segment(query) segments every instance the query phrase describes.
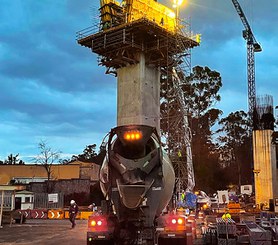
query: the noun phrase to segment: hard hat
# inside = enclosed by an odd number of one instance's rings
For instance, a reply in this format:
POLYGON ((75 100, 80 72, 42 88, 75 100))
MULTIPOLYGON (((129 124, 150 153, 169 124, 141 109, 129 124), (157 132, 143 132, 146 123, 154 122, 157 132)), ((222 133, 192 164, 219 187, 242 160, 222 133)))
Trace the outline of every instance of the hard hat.
POLYGON ((71 205, 75 204, 75 202, 76 201, 72 200, 70 202, 71 205))

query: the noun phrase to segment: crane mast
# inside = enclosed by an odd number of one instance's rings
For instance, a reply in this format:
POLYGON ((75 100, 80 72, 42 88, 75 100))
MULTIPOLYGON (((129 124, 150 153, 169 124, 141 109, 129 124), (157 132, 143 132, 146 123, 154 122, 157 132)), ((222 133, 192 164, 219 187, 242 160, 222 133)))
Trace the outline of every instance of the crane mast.
POLYGON ((232 0, 232 2, 244 26, 245 30, 243 30, 243 37, 247 42, 247 66, 248 88, 248 106, 249 114, 253 122, 253 113, 255 108, 256 102, 256 96, 255 75, 255 61, 254 52, 261 52, 262 50, 261 46, 260 45, 256 40, 246 17, 238 1, 236 0, 232 0))

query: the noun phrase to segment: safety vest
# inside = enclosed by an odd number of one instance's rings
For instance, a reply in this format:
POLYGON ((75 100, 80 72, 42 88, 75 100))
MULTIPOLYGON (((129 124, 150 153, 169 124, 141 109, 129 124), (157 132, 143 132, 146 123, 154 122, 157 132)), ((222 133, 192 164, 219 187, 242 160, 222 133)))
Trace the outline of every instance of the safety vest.
POLYGON ((185 198, 185 194, 183 192, 181 195, 181 200, 184 200, 185 198))
POLYGON ((231 215, 228 213, 226 213, 222 215, 222 219, 226 220, 227 219, 231 219, 231 215))

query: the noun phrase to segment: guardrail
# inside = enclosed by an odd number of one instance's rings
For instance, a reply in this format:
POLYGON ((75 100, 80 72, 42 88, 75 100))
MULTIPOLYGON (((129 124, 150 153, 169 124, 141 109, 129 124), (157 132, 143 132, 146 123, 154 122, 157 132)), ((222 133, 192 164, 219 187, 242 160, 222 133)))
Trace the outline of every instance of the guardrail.
POLYGON ((98 24, 94 24, 94 25, 81 30, 77 32, 76 33, 76 40, 79 40, 89 36, 96 33, 100 31, 100 25, 98 24))

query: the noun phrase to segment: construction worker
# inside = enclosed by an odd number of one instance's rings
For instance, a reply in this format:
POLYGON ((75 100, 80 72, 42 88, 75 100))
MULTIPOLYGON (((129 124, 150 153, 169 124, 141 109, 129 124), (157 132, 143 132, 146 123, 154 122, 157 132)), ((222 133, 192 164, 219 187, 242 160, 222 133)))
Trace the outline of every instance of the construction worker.
POLYGON ((72 200, 70 201, 69 214, 69 219, 72 225, 71 229, 72 228, 74 228, 76 226, 75 219, 77 215, 78 211, 78 206, 74 200, 72 200))
POLYGON ((88 208, 91 212, 92 211, 96 212, 97 211, 97 207, 94 202, 93 204, 92 202, 92 204, 88 206, 88 208))
POLYGON ((182 190, 181 197, 181 201, 184 202, 185 200, 185 192, 186 191, 182 190))
POLYGON ((231 219, 231 216, 229 212, 229 209, 226 209, 224 214, 222 215, 222 219, 225 220, 231 219))

